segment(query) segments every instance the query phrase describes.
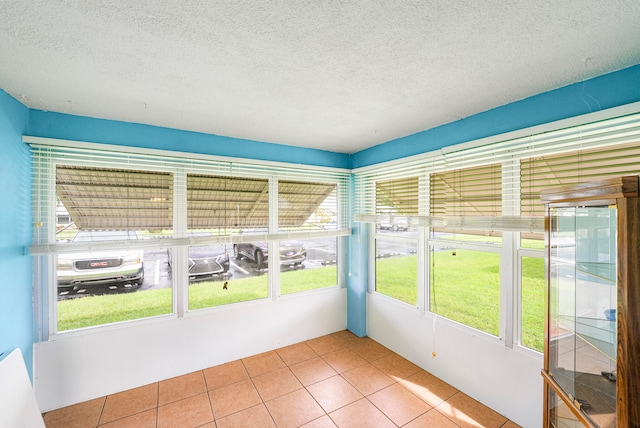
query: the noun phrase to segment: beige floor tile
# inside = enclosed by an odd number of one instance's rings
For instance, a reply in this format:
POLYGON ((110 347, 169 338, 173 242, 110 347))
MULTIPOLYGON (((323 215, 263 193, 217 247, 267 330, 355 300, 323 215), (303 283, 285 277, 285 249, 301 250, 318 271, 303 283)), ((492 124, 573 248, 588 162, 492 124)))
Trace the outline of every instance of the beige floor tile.
POLYGON ((158 428, 169 428, 196 427, 204 424, 213 421, 213 415, 209 399, 207 392, 165 405, 158 408, 157 425, 158 428))
POLYGON ((326 335, 328 336, 323 336, 313 339, 307 341, 306 344, 312 349, 319 355, 323 355, 340 349, 345 347, 344 343, 340 340, 332 335, 326 335))
POLYGON ((295 375, 304 386, 308 386, 312 384, 336 375, 338 373, 330 367, 322 358, 316 356, 316 358, 293 365, 289 367, 295 375))
POLYGON ((408 389, 428 404, 433 407, 437 406, 458 392, 458 390, 445 382, 425 371, 422 370, 417 373, 399 382, 400 384, 408 389))
POLYGON ((299 343, 293 345, 278 349, 276 351, 280 357, 281 357, 285 364, 289 366, 294 364, 314 358, 318 356, 306 343, 299 343))
POLYGON ((401 426, 409 422, 430 410, 430 406, 399 384, 396 383, 369 396, 368 399, 391 420, 397 425, 401 426))
POLYGON ((435 409, 433 409, 428 412, 415 419, 402 428, 460 428, 456 424, 435 409))
POLYGON ((212 390, 238 382, 250 378, 241 360, 235 361, 205 369, 203 372, 208 390, 212 390))
POLYGON ((306 424, 303 425, 299 428, 337 428, 336 426, 328 415, 323 416, 306 424))
POLYGON ((251 378, 254 384, 263 401, 268 401, 278 397, 302 388, 303 386, 289 368, 286 367, 281 369, 258 376, 251 378))
POLYGON ((348 348, 344 348, 324 355, 322 357, 336 372, 341 373, 366 364, 368 362, 348 348))
POLYGON ((350 349, 363 358, 369 362, 377 360, 391 354, 391 351, 387 348, 380 344, 367 337, 365 337, 359 342, 354 345, 350 346, 350 349))
POLYGON ((149 410, 157 407, 158 403, 158 383, 148 385, 107 396, 101 418, 100 419, 100 425, 109 422, 149 410))
POLYGON ((343 330, 332 334, 333 338, 334 337, 345 346, 349 347, 360 342, 363 338, 357 336, 351 332, 347 330, 343 330))
POLYGON ((198 371, 196 372, 173 378, 159 382, 158 404, 159 406, 207 392, 207 389, 204 376, 202 371, 198 371))
POLYGON ((342 376, 334 376, 330 378, 306 387, 309 392, 322 407, 325 412, 329 413, 334 411, 351 403, 363 398, 362 394, 350 384, 342 376))
POLYGON ((372 427, 379 428, 394 428, 397 426, 370 402, 366 399, 362 399, 353 403, 334 412, 329 415, 335 424, 340 428, 368 428, 372 427))
POLYGON ((325 414, 321 407, 305 389, 298 390, 265 403, 278 428, 291 428, 298 427, 319 418, 325 414))
POLYGON ((271 416, 263 403, 256 406, 252 407, 217 420, 217 428, 277 428, 271 416))
POLYGON ((393 353, 382 358, 372 362, 373 365, 396 381, 403 379, 420 371, 421 368, 400 356, 394 353, 393 353))
POLYGON ((221 418, 242 410, 255 406, 261 403, 262 401, 251 380, 245 380, 215 390, 209 391, 209 396, 215 419, 221 418))
POLYGON ((328 415, 325 415, 321 417, 308 423, 301 426, 301 428, 336 428, 336 426, 328 415))
POLYGON ((105 396, 97 399, 92 400, 65 407, 48 412, 42 415, 47 428, 78 428, 93 427, 97 426, 105 401, 105 396))
POLYGON ((152 409, 147 411, 131 416, 114 421, 103 425, 99 425, 99 428, 156 428, 157 424, 157 409, 152 409))
POLYGON ((368 364, 346 372, 342 374, 343 377, 364 395, 367 396, 388 386, 394 383, 392 379, 370 364, 368 364))
POLYGON ((286 366, 282 359, 280 357, 277 352, 273 351, 268 352, 242 359, 243 362, 247 371, 251 377, 258 376, 262 374, 282 368, 286 366))
POLYGON ((461 427, 476 427, 480 426, 490 428, 496 428, 502 426, 508 419, 493 410, 463 393, 459 392, 437 407, 438 411, 446 416, 461 427))

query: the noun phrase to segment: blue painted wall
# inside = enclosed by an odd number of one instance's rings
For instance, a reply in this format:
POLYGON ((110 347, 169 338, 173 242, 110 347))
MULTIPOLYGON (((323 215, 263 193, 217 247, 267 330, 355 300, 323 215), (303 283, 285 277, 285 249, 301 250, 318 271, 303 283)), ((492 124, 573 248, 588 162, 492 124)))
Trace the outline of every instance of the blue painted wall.
POLYGON ((350 158, 347 154, 261 142, 240 139, 126 122, 91 118, 36 110, 30 110, 28 135, 43 137, 128 146, 222 156, 330 167, 350 168, 350 158))
POLYGON ((352 169, 432 151, 449 146, 576 116, 640 101, 640 64, 626 69, 567 86, 471 116, 467 118, 382 144, 359 152, 352 155, 352 169))
POLYGON ((31 243, 31 161, 28 149, 22 142, 22 136, 27 127, 29 110, 0 89, 0 200, 2 204, 0 211, 0 353, 6 354, 16 348, 21 348, 28 371, 32 377, 33 334, 32 279, 31 257, 24 252, 31 243))

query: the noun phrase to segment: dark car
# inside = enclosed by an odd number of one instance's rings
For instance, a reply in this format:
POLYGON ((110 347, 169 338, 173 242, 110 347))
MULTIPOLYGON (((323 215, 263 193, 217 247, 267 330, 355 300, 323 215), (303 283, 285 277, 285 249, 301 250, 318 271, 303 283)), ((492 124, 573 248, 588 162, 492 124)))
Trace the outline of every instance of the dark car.
MULTIPOLYGON (((189 247, 188 276, 191 282, 205 280, 213 277, 227 274, 229 269, 229 256, 224 245, 201 245, 189 247)), ((168 250, 168 261, 170 268, 172 264, 171 252, 168 250)))
MULTIPOLYGON (((257 243, 238 243, 233 245, 234 257, 238 260, 246 258, 254 262, 259 268, 263 268, 267 266, 268 256, 268 246, 267 242, 261 242, 257 243)), ((280 246, 280 265, 301 265, 306 258, 306 249, 301 242, 293 241, 281 241, 280 246)))

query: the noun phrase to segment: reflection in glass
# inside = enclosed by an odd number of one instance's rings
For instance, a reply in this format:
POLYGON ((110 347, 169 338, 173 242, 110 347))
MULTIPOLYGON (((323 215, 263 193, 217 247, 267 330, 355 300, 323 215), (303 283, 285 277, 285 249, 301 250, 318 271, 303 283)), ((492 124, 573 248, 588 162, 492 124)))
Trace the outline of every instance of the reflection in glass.
POLYGON ((550 317, 549 370, 562 389, 579 403, 583 412, 600 427, 615 426, 616 402, 616 235, 616 210, 608 207, 551 208, 550 252, 550 317))

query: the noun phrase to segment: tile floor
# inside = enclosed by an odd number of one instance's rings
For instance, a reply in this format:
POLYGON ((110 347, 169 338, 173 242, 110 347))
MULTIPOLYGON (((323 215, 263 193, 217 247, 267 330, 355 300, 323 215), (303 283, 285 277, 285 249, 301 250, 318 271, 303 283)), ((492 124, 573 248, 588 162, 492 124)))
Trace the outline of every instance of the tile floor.
POLYGON ((346 330, 174 378, 45 413, 44 420, 48 428, 129 427, 141 428, 188 427, 218 428, 237 427, 305 427, 309 428, 334 427, 432 427, 437 428, 476 427, 519 427, 512 422, 369 338, 359 338, 346 330))

